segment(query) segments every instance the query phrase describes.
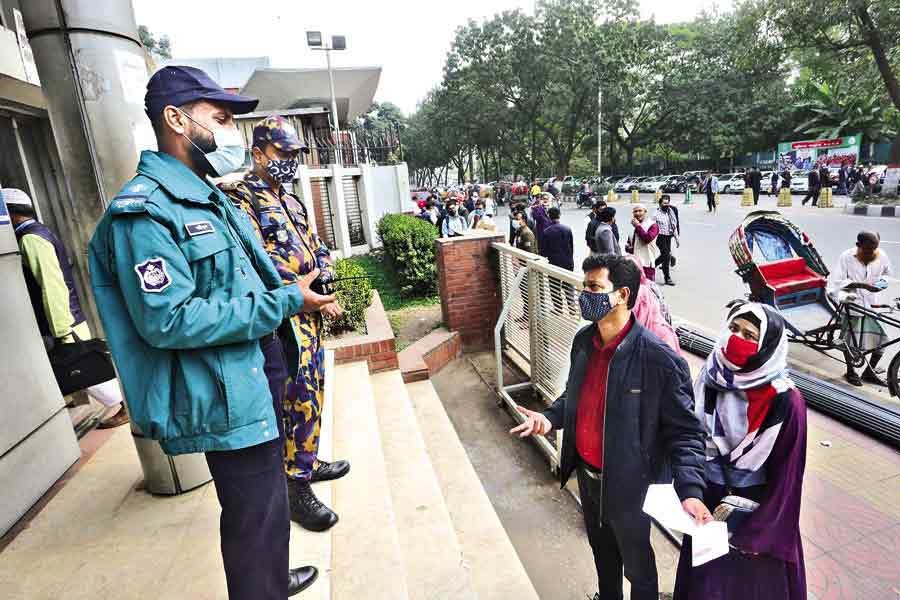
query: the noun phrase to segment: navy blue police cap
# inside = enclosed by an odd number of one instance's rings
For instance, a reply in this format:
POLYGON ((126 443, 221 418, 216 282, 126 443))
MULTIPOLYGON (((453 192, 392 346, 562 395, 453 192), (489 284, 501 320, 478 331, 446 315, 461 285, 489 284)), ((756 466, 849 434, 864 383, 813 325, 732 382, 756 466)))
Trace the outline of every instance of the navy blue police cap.
POLYGON ((159 115, 166 105, 180 106, 193 101, 204 100, 228 105, 235 114, 242 114, 252 112, 258 104, 258 99, 227 92, 200 69, 188 66, 171 65, 158 70, 148 81, 145 99, 145 112, 152 119, 159 115))

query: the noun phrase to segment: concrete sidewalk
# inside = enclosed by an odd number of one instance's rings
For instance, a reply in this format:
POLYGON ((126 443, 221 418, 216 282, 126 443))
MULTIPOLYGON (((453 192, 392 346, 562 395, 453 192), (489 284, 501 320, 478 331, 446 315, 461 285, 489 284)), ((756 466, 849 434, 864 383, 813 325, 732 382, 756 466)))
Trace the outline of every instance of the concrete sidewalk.
MULTIPOLYGON (((807 463, 802 500, 801 523, 810 599, 818 600, 898 600, 900 596, 900 452, 813 410, 808 411, 807 463)), ((546 462, 533 447, 525 456, 515 442, 502 438, 513 422, 510 416, 494 406, 494 353, 470 354, 440 373, 434 382, 465 446, 542 598, 581 598, 567 579, 578 582, 582 595, 594 577, 591 564, 585 565, 583 553, 591 554, 580 522, 576 535, 572 533, 571 508, 567 498, 555 499, 558 515, 569 515, 556 524, 556 535, 581 538, 567 543, 561 557, 557 548, 548 548, 535 541, 532 527, 547 520, 546 497, 553 494, 555 484, 547 471, 546 462), (515 476, 532 478, 528 489, 517 493, 515 476), (505 461, 512 461, 511 473, 496 470, 505 461), (567 573, 565 583, 559 580, 560 569, 567 573), (568 555, 568 565, 556 564, 568 555)), ((654 540, 660 574, 661 590, 672 590, 677 552, 660 536, 654 540)), ((701 358, 685 353, 694 377, 704 363, 701 358)), ((507 371, 507 382, 514 382, 514 373, 507 371)))
MULTIPOLYGON (((95 600, 102 598, 132 600, 228 600, 219 546, 219 506, 212 482, 182 495, 170 497, 153 496, 141 490, 142 473, 128 426, 112 430, 91 432, 82 439, 82 449, 89 454, 39 512, 12 532, 15 537, 0 551, 0 598, 7 600, 95 600)), ((311 535, 292 524, 291 565, 317 564, 313 546, 303 543, 311 535)))

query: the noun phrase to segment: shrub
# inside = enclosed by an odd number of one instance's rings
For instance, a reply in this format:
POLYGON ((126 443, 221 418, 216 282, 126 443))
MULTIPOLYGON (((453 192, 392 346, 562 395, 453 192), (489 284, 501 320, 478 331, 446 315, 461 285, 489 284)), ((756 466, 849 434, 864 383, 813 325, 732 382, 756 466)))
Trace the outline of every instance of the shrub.
POLYGON ((377 230, 390 264, 395 273, 402 293, 407 296, 429 296, 436 292, 437 274, 435 255, 435 241, 438 236, 437 230, 431 223, 409 215, 390 214, 383 217, 378 223, 377 230))
MULTIPOLYGON (((326 334, 359 329, 365 322, 365 314, 372 301, 372 291, 371 282, 366 278, 335 282, 337 303, 342 307, 343 313, 341 317, 333 320, 325 318, 325 328, 326 334)), ((365 269, 351 260, 340 259, 335 264, 335 278, 339 280, 350 277, 366 277, 365 269)))

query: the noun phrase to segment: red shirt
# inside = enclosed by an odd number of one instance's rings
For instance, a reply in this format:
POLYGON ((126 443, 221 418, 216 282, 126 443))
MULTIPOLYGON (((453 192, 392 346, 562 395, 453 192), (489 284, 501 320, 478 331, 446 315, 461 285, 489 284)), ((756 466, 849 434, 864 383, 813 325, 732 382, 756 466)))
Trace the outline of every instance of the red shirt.
POLYGON ((596 469, 603 469, 603 448, 604 416, 609 365, 615 350, 630 330, 632 325, 632 318, 612 341, 604 346, 598 331, 593 338, 594 349, 589 360, 586 373, 582 383, 576 418, 576 446, 578 453, 583 460, 596 469))

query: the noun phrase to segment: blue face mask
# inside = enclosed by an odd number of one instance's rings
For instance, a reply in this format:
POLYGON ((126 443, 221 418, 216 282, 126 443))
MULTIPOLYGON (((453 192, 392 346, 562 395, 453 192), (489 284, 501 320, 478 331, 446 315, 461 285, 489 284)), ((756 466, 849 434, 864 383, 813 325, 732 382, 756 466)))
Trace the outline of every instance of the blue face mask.
POLYGON ((207 150, 201 147, 186 135, 182 134, 205 158, 212 170, 214 175, 221 177, 240 169, 244 162, 245 154, 243 139, 238 129, 229 127, 220 127, 213 131, 199 123, 185 112, 178 109, 181 113, 200 127, 212 133, 214 146, 212 150, 207 150))
POLYGON ((595 293, 583 290, 580 295, 579 302, 582 316, 586 321, 593 322, 598 322, 605 318, 614 307, 619 304, 619 300, 613 305, 612 295, 616 293, 615 291, 607 293, 595 293))

